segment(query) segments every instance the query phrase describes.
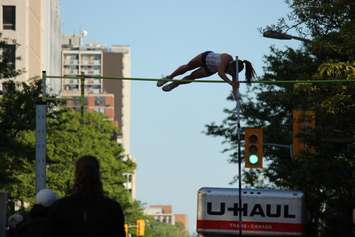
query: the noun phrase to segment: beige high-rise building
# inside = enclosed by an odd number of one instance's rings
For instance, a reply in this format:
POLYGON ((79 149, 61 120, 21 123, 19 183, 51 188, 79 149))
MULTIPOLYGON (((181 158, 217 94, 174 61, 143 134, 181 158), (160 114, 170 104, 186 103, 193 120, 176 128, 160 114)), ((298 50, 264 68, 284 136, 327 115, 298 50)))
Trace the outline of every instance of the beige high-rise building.
MULTIPOLYGON (((0 0, 1 9, 0 12, 0 30, 3 38, 7 39, 8 45, 7 56, 11 58, 16 69, 25 71, 20 75, 15 79, 20 82, 27 81, 32 78, 41 77, 41 70, 46 70, 48 75, 60 75, 60 69, 61 33, 61 25, 59 4, 59 0, 0 0), (12 40, 16 41, 17 47, 12 40), (15 59, 20 57, 20 61, 15 59)), ((52 80, 48 82, 49 91, 53 93, 59 93, 60 85, 60 80, 52 80)))
MULTIPOLYGON (((126 46, 115 45, 109 48, 93 43, 83 45, 82 41, 84 34, 79 35, 63 35, 62 48, 62 76, 68 76, 85 74, 84 89, 86 105, 86 110, 100 112, 106 115, 119 129, 121 133, 117 135, 117 142, 123 145, 127 159, 133 159, 130 155, 130 128, 131 86, 131 82, 126 80, 105 80, 94 78, 98 76, 109 77, 131 77, 131 67, 130 48, 126 46)), ((71 102, 70 106, 79 107, 80 103, 81 83, 79 79, 63 79, 62 88, 62 96, 77 97, 77 102, 75 106, 75 100, 71 102)), ((126 189, 130 191, 134 199, 136 196, 136 175, 134 174, 125 174, 127 180, 125 184, 126 189)))

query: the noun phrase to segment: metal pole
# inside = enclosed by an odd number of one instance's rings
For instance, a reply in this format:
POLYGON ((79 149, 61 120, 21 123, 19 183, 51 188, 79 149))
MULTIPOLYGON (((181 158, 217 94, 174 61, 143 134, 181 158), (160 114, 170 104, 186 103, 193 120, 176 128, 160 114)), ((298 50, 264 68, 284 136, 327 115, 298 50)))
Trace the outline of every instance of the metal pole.
POLYGON ((0 237, 5 237, 6 235, 5 229, 7 221, 6 219, 7 215, 7 203, 8 197, 7 192, 4 191, 0 191, 0 226, 0 237))
POLYGON ((81 72, 80 79, 81 90, 80 103, 81 120, 83 123, 84 113, 84 109, 85 93, 85 76, 84 72, 81 72))
MULTIPOLYGON (((241 147, 240 136, 241 132, 240 121, 240 114, 241 106, 240 99, 239 84, 237 91, 235 96, 234 94, 234 98, 236 102, 236 106, 237 126, 237 132, 238 152, 238 189, 239 193, 238 198, 239 198, 238 202, 239 202, 238 206, 239 224, 239 236, 242 236, 242 189, 242 183, 241 164, 242 160, 241 159, 241 147)), ((236 73, 235 80, 239 81, 238 64, 238 56, 235 57, 236 65, 236 73)))
POLYGON ((46 109, 47 111, 46 104, 46 72, 42 70, 42 101, 36 104, 36 193, 45 187, 46 171, 46 133, 46 109))

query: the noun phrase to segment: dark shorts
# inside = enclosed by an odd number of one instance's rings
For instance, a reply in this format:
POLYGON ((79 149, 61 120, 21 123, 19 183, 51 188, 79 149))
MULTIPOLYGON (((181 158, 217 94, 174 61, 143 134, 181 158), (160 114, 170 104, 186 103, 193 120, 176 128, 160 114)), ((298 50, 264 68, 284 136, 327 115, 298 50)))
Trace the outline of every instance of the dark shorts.
POLYGON ((202 56, 202 68, 204 68, 207 73, 211 75, 215 73, 213 73, 208 69, 208 68, 206 64, 206 58, 208 54, 212 52, 213 51, 206 51, 204 52, 203 52, 201 56, 202 56))

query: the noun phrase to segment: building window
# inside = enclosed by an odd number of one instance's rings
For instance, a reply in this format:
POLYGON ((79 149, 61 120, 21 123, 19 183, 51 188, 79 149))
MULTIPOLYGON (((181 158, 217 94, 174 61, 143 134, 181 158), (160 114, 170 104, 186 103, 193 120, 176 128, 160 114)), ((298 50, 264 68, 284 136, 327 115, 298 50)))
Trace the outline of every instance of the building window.
POLYGON ((77 97, 73 97, 74 105, 75 107, 79 107, 80 109, 81 103, 81 97, 75 96, 77 97))
POLYGON ((104 113, 104 108, 100 107, 98 107, 94 108, 94 110, 95 112, 104 113))
POLYGON ((15 70, 16 62, 16 45, 5 45, 3 49, 2 60, 13 70, 15 70))
POLYGON ((16 26, 16 7, 14 6, 3 6, 3 29, 6 30, 15 30, 16 26))
POLYGON ((105 98, 100 96, 101 97, 97 96, 95 99, 95 105, 98 106, 104 106, 105 104, 105 98))

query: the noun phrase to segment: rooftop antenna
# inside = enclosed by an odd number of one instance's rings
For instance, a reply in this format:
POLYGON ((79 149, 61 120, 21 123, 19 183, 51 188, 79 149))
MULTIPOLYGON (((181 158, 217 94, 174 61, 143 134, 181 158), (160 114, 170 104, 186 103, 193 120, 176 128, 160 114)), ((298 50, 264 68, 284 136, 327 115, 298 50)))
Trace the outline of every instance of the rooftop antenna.
POLYGON ((80 39, 81 45, 81 46, 84 45, 84 37, 86 37, 88 33, 86 30, 81 30, 80 35, 81 41, 80 39))

